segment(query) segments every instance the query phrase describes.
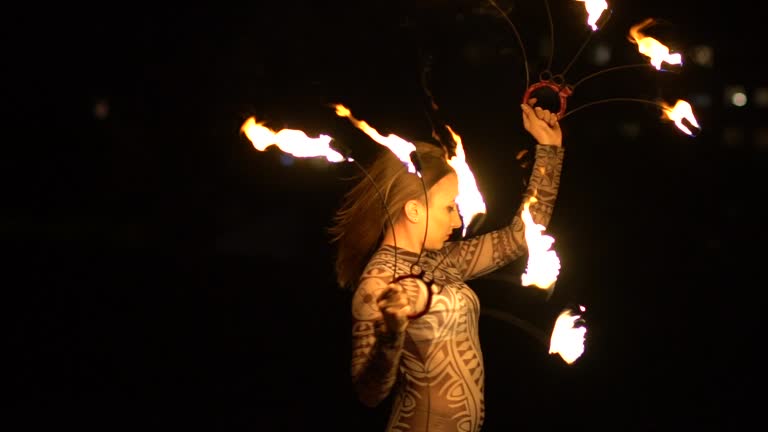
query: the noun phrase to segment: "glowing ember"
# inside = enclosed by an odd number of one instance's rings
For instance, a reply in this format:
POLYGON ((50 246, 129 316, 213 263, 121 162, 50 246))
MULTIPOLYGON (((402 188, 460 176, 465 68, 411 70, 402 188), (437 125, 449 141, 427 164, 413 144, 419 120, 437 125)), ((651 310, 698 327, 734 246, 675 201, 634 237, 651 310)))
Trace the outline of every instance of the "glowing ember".
POLYGON ((650 17, 642 22, 631 27, 629 32, 630 40, 638 45, 638 49, 640 53, 647 56, 651 59, 651 63, 657 70, 661 69, 662 61, 671 64, 682 64, 682 56, 678 53, 670 54, 669 50, 670 49, 655 39, 644 35, 641 31, 655 23, 650 17))
POLYGON ((528 260, 526 272, 522 276, 522 283, 524 286, 535 285, 540 288, 547 289, 554 284, 559 274, 560 264, 559 258, 554 250, 549 249, 554 242, 554 238, 550 236, 541 234, 545 227, 534 222, 529 210, 530 204, 537 201, 535 197, 531 197, 525 204, 521 215, 525 226, 525 237, 528 248, 528 260))
POLYGON ((454 169, 458 176, 459 192, 456 201, 464 223, 464 226, 462 235, 466 235, 467 229, 474 216, 478 214, 486 212, 486 206, 482 196, 478 190, 475 178, 471 170, 466 162, 466 158, 461 139, 450 127, 446 126, 452 135, 456 144, 455 155, 448 160, 449 165, 454 169))
POLYGON ((341 117, 347 117, 356 127, 364 132, 376 142, 388 148, 407 166, 410 173, 416 173, 416 169, 410 158, 410 153, 416 150, 415 145, 395 135, 391 134, 385 137, 381 135, 373 128, 364 121, 361 121, 352 116, 351 111, 342 105, 335 105, 337 115, 341 117))
POLYGON ((597 22, 602 14, 608 7, 606 0, 576 0, 579 1, 584 2, 585 8, 588 14, 588 19, 587 21, 593 31, 597 31, 597 22))
MULTIPOLYGON (((584 350, 584 344, 587 328, 583 325, 576 327, 576 321, 581 319, 581 314, 574 314, 571 309, 566 309, 560 313, 557 319, 551 336, 549 354, 559 354, 566 363, 571 364, 583 354, 584 350)), ((585 307, 579 306, 580 312, 585 312, 585 307)))
POLYGON ((675 123, 677 127, 689 135, 695 134, 682 122, 685 120, 691 125, 699 129, 701 129, 693 114, 692 109, 689 103, 682 100, 678 100, 674 107, 670 107, 665 104, 662 104, 664 113, 667 117, 675 123))
POLYGON ((257 150, 263 151, 271 145, 275 145, 283 151, 297 157, 303 158, 323 156, 330 162, 341 162, 346 160, 341 154, 330 148, 331 137, 325 135, 321 135, 316 138, 310 138, 304 132, 299 130, 285 129, 275 132, 259 123, 257 123, 254 117, 250 117, 244 123, 241 128, 241 132, 245 134, 257 150))

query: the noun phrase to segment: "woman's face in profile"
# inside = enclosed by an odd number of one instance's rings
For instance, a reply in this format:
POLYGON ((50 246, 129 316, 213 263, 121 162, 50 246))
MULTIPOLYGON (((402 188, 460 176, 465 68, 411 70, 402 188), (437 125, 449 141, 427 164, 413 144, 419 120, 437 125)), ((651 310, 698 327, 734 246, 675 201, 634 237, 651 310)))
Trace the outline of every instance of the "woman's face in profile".
POLYGON ((450 173, 437 182, 429 191, 429 206, 428 231, 425 246, 426 249, 435 250, 442 248, 444 244, 450 237, 454 229, 461 227, 461 221, 457 205, 455 201, 458 195, 458 176, 454 173, 450 173))

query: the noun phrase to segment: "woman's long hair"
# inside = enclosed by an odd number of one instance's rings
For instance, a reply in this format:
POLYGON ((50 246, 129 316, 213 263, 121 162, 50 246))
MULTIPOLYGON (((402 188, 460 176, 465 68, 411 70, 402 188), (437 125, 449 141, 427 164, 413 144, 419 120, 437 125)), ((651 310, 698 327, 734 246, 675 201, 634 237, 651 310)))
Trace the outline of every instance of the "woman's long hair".
POLYGON ((341 206, 337 211, 333 220, 333 226, 328 230, 332 237, 330 242, 338 244, 335 266, 338 284, 344 288, 355 288, 367 263, 381 242, 384 234, 389 227, 390 219, 394 224, 400 219, 405 203, 414 199, 424 202, 424 186, 429 190, 437 182, 450 173, 454 172, 447 162, 445 150, 441 147, 425 142, 415 142, 416 150, 421 162, 421 171, 424 185, 416 174, 409 173, 405 165, 389 149, 383 148, 379 156, 367 170, 368 175, 361 173, 357 184, 345 195, 341 206))

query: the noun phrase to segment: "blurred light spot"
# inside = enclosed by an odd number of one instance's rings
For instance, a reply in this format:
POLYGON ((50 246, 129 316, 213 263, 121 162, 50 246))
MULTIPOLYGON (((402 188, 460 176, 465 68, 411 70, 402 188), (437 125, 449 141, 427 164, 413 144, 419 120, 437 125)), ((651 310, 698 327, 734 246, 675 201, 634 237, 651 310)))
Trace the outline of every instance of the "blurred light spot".
POLYGON ((735 85, 731 86, 726 86, 724 93, 724 99, 725 103, 735 106, 742 107, 747 104, 747 100, 746 91, 744 87, 740 85, 735 85))
POLYGON ((693 62, 702 66, 709 67, 713 66, 713 60, 714 54, 713 50, 710 46, 706 45, 701 45, 694 47, 691 56, 693 62))
POLYGON ((610 61, 611 57, 611 50, 609 46, 605 44, 597 44, 593 52, 592 60, 595 65, 601 66, 606 65, 610 61))
POLYGON ((286 166, 291 166, 294 164, 295 160, 291 155, 283 153, 281 153, 279 157, 279 158, 281 165, 286 166))
POLYGON ((626 122, 619 124, 619 133, 623 136, 632 139, 634 139, 638 137, 640 133, 640 124, 633 122, 626 122))
POLYGON ((768 107, 768 87, 759 87, 754 90, 753 95, 754 102, 756 106, 763 107, 768 107))
POLYGON ((94 104, 93 109, 93 114, 95 118, 99 120, 103 120, 107 118, 109 114, 109 103, 105 100, 99 100, 94 104))
POLYGON ((712 104, 712 96, 708 93, 700 93, 696 94, 691 94, 691 104, 695 106, 703 108, 706 107, 710 107, 712 104))
POLYGON ((739 147, 743 145, 745 138, 745 132, 743 127, 737 126, 729 126, 724 128, 723 133, 722 142, 728 147, 739 147))
POLYGON ((754 145, 755 149, 762 151, 768 151, 768 128, 764 127, 758 127, 754 132, 754 145))

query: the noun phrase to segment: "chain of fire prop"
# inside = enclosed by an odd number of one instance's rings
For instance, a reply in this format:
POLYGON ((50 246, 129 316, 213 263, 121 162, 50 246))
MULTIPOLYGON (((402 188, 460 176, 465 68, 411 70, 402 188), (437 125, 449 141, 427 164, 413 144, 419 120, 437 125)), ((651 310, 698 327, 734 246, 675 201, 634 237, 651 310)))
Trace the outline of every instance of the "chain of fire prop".
MULTIPOLYGON (((567 99, 579 84, 598 75, 620 69, 651 66, 660 71, 663 64, 682 65, 682 55, 669 52, 668 48, 660 42, 643 34, 642 30, 653 24, 653 19, 647 19, 629 29, 629 40, 638 46, 639 52, 650 60, 649 64, 619 66, 600 71, 580 80, 574 85, 566 84, 564 77, 596 31, 603 27, 612 14, 604 0, 574 0, 584 3, 588 15, 587 24, 592 30, 574 58, 560 74, 552 74, 549 70, 551 61, 537 83, 530 84, 527 60, 523 48, 523 55, 526 71, 526 89, 522 103, 527 103, 539 90, 549 90, 557 95, 560 103, 558 114, 560 120, 579 110, 600 103, 622 101, 646 103, 659 107, 667 119, 688 135, 695 135, 691 128, 700 129, 688 102, 679 99, 673 107, 661 102, 630 98, 614 98, 591 102, 566 113, 567 99)), ((330 163, 353 162, 373 184, 385 208, 386 203, 378 187, 362 165, 352 158, 350 150, 326 134, 313 138, 302 131, 293 129, 271 130, 251 116, 242 125, 241 130, 259 152, 274 145, 284 152, 300 158, 324 157, 330 163)), ((563 309, 557 318, 549 337, 533 325, 502 311, 487 310, 483 313, 517 326, 549 346, 549 354, 559 354, 566 363, 571 364, 583 354, 587 327, 583 315, 586 309, 579 305, 563 309)), ((468 227, 475 217, 485 215, 486 206, 477 186, 474 175, 468 165, 461 138, 446 123, 433 121, 433 136, 447 149, 447 161, 456 172, 459 179, 459 193, 456 200, 463 223, 462 237, 466 236, 468 227)), ((525 238, 528 249, 527 271, 521 276, 523 286, 535 286, 551 293, 560 271, 560 259, 552 248, 554 237, 542 234, 546 227, 535 223, 528 208, 537 198, 532 197, 524 204, 521 216, 525 227, 525 238)), ((366 122, 356 119, 344 105, 335 105, 336 114, 347 119, 374 141, 390 150, 404 165, 410 173, 421 176, 419 160, 414 144, 393 134, 383 136, 366 122)), ((428 311, 432 295, 430 276, 420 269, 418 258, 409 275, 393 276, 393 282, 408 278, 421 278, 427 286, 429 295, 425 311, 408 318, 417 319, 428 311)), ((522 49, 522 42, 515 26, 493 0, 488 1, 511 26, 522 49)), ((433 114, 437 111, 437 106, 425 86, 433 114)), ((550 31, 552 26, 548 2, 544 0, 550 21, 550 31)), ((393 225, 388 215, 388 224, 393 225)))

